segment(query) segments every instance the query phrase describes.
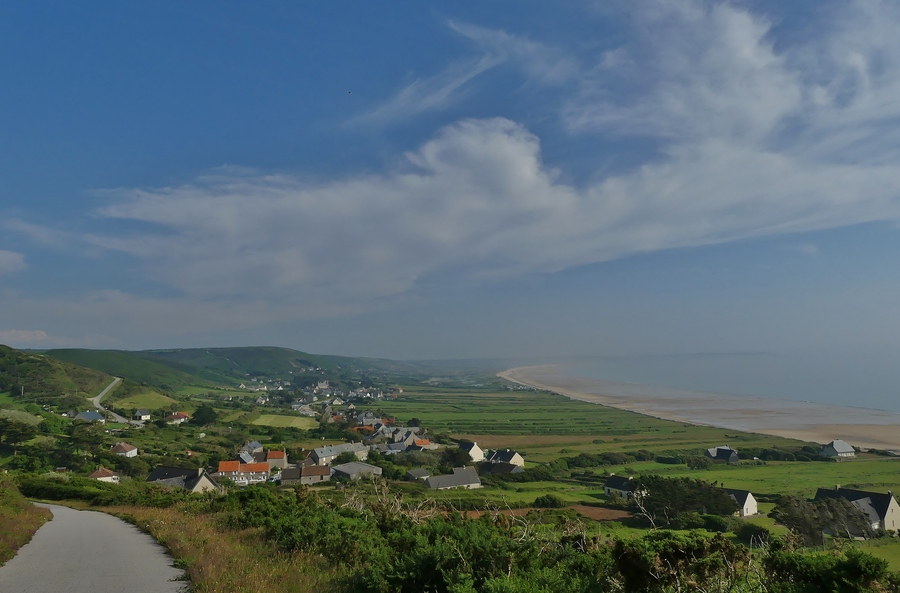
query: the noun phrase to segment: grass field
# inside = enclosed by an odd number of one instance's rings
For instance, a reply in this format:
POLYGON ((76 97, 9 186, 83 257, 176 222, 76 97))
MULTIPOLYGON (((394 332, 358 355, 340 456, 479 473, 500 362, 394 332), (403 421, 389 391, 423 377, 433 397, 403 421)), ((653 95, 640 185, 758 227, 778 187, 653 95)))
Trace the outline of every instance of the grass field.
MULTIPOLYGON (((134 408, 145 408, 151 410, 168 409, 172 403, 177 401, 153 390, 147 390, 131 394, 126 397, 115 402, 116 407, 127 410, 134 408)), ((183 404, 179 403, 180 407, 183 404)))
POLYGON ((845 487, 884 492, 890 490, 900 493, 900 458, 869 457, 835 463, 811 462, 768 462, 764 465, 745 465, 733 466, 717 465, 707 470, 690 470, 684 465, 668 465, 651 462, 643 462, 605 469, 618 474, 651 473, 666 476, 688 476, 714 482, 720 482, 730 488, 745 489, 757 494, 789 494, 812 498, 818 487, 829 488, 839 484, 845 487))
POLYGON ((289 416, 270 414, 265 414, 251 423, 257 425, 279 427, 290 427, 304 429, 310 429, 318 426, 318 422, 314 419, 305 417, 289 416))
POLYGON ((452 437, 473 439, 483 447, 513 447, 532 461, 550 461, 562 455, 584 452, 631 451, 646 449, 657 453, 678 452, 698 454, 709 447, 728 443, 738 449, 742 447, 797 447, 801 442, 784 438, 674 422, 594 404, 577 401, 547 392, 521 391, 495 391, 471 389, 436 389, 415 386, 404 388, 404 394, 395 400, 378 402, 378 407, 402 423, 416 416, 430 432, 448 432, 452 437))

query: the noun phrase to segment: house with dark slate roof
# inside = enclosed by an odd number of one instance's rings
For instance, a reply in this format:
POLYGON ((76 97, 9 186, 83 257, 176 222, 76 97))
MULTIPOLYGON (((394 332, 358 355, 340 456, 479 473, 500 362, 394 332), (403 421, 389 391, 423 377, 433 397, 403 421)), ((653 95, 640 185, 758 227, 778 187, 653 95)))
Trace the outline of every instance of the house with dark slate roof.
POLYGON ((604 492, 607 496, 611 496, 615 495, 625 499, 630 498, 633 494, 633 477, 610 475, 604 483, 604 492))
POLYGON ((459 444, 459 448, 467 452, 470 457, 472 462, 478 463, 484 461, 485 459, 484 451, 478 447, 477 442, 464 442, 459 444))
POLYGON ((77 414, 74 418, 74 420, 77 420, 89 422, 96 422, 105 423, 106 421, 103 415, 96 411, 86 411, 77 414))
POLYGON ((427 477, 425 481, 428 488, 439 490, 457 488, 474 489, 483 487, 480 480, 474 468, 467 467, 461 468, 453 468, 453 474, 427 477))
POLYGON ((149 421, 151 418, 151 412, 147 409, 136 409, 132 417, 133 421, 149 421))
POLYGON ((825 445, 822 445, 821 452, 822 456, 837 458, 838 460, 855 457, 856 453, 855 449, 843 440, 837 439, 825 445))
POLYGON ((724 489, 738 505, 737 515, 742 517, 747 516, 752 516, 758 514, 758 506, 757 502, 750 491, 724 488, 724 489))
POLYGON ((148 482, 166 486, 182 488, 194 493, 217 492, 222 492, 221 486, 203 469, 178 468, 165 466, 157 466, 150 474, 147 479, 148 482))
POLYGON ((511 463, 501 462, 495 463, 482 463, 479 467, 480 472, 483 474, 512 474, 523 473, 525 470, 520 466, 511 463))
POLYGON ((424 469, 411 469, 406 474, 406 479, 412 481, 420 480, 424 480, 430 477, 431 473, 424 469))
POLYGON ((881 493, 844 488, 837 486, 832 489, 819 488, 814 499, 818 501, 827 498, 843 498, 858 508, 869 517, 872 529, 877 530, 881 529, 897 533, 900 528, 900 506, 895 499, 892 491, 881 493))
POLYGON ((706 456, 711 458, 715 461, 722 461, 728 464, 737 464, 739 461, 738 452, 730 447, 728 446, 717 446, 719 447, 710 448, 705 452, 706 456))
POLYGON ((524 468, 525 463, 524 459, 520 454, 513 450, 508 449, 500 450, 489 450, 485 454, 485 461, 492 463, 510 463, 524 468))

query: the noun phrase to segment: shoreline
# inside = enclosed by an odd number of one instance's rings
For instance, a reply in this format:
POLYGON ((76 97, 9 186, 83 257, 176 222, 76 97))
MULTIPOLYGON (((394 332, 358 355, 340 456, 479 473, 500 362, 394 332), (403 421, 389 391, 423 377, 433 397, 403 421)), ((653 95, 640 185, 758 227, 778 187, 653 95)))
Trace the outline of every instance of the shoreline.
POLYGON ((824 444, 838 438, 860 448, 900 450, 900 414, 882 411, 748 396, 739 396, 685 391, 567 376, 563 373, 564 364, 546 364, 516 367, 497 373, 498 377, 526 386, 553 392, 571 399, 634 412, 662 419, 770 435, 824 444))

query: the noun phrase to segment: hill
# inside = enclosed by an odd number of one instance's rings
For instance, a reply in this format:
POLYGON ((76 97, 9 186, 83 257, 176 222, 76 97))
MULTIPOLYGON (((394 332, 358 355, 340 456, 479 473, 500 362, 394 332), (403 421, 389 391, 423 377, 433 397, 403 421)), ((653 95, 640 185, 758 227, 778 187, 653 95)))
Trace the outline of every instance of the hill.
POLYGON ((209 386, 232 386, 254 379, 279 379, 299 386, 322 380, 326 380, 347 386, 359 384, 381 385, 407 378, 420 378, 433 372, 414 364, 387 360, 311 354, 282 347, 236 347, 230 348, 163 349, 159 350, 135 351, 66 349, 46 351, 47 355, 55 359, 84 366, 173 393, 188 385, 209 386))
POLYGON ((96 395, 113 379, 104 372, 63 361, 41 354, 16 350, 0 344, 0 393, 10 393, 13 398, 20 399, 24 396, 25 400, 51 403, 57 403, 61 399, 82 392, 80 397, 87 394, 96 395))
POLYGON ((168 391, 175 391, 187 385, 197 383, 198 379, 195 375, 195 369, 190 368, 182 369, 179 365, 156 361, 142 356, 143 353, 113 350, 60 349, 46 351, 46 355, 54 359, 98 370, 113 376, 123 377, 133 383, 150 385, 168 391))

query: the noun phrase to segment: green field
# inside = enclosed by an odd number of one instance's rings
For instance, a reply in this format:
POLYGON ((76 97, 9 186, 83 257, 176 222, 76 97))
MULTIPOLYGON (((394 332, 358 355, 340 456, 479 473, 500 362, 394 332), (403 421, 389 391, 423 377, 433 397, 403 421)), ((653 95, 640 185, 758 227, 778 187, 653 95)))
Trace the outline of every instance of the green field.
MULTIPOLYGON (((151 410, 165 409, 168 410, 172 403, 176 403, 176 400, 152 390, 146 390, 133 393, 122 399, 116 400, 115 404, 118 409, 129 410, 133 408, 143 408, 151 410)), ((184 405, 180 402, 177 402, 180 406, 184 405)))
POLYGON ((314 419, 306 417, 278 415, 272 414, 266 414, 253 421, 252 424, 257 425, 279 427, 290 427, 304 429, 310 429, 318 426, 318 422, 314 419))
POLYGON ((600 405, 572 400, 563 396, 546 392, 524 391, 495 391, 471 389, 436 389, 415 386, 404 388, 404 393, 395 400, 378 402, 377 407, 400 422, 416 417, 433 433, 445 432, 456 438, 466 438, 478 442, 481 447, 514 447, 531 461, 551 461, 561 456, 587 452, 595 453, 611 451, 624 452, 646 449, 656 453, 681 453, 700 454, 704 449, 728 443, 738 449, 742 447, 796 447, 802 443, 795 440, 664 420, 600 405))
POLYGON ((836 485, 864 490, 900 492, 900 458, 864 457, 837 463, 831 462, 783 462, 771 461, 763 465, 744 464, 736 466, 716 465, 706 470, 690 470, 684 465, 668 465, 651 462, 632 463, 625 467, 605 468, 618 474, 649 473, 667 476, 688 476, 712 482, 720 482, 730 488, 745 489, 757 494, 788 494, 811 498, 819 487, 830 488, 836 485))

